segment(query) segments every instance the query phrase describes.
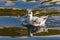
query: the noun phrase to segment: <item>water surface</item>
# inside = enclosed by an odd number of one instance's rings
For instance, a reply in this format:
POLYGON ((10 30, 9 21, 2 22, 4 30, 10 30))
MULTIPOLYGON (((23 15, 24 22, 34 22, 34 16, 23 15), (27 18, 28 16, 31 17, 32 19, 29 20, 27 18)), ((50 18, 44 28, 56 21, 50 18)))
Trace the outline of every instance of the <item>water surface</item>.
POLYGON ((0 38, 0 40, 60 40, 60 37, 36 37, 34 38, 0 38))

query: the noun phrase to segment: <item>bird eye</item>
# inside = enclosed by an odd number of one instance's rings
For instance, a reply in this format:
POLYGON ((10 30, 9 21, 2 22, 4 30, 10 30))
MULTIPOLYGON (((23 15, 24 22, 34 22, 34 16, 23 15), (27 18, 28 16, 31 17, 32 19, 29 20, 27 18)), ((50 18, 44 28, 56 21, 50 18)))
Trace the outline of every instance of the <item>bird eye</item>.
POLYGON ((45 19, 47 18, 42 18, 45 19))

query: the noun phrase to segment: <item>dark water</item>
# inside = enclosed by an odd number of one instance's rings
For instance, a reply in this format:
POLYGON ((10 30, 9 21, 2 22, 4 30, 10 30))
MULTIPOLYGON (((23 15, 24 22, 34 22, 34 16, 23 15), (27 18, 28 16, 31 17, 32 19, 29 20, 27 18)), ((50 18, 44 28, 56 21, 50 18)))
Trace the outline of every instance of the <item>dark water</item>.
POLYGON ((35 38, 0 38, 0 40, 60 40, 60 37, 37 37, 35 38))

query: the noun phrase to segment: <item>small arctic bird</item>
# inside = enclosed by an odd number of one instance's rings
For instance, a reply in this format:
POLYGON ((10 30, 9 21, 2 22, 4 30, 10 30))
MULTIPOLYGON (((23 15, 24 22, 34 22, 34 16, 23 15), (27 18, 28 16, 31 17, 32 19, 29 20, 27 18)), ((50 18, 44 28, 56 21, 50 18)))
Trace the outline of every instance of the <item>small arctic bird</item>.
POLYGON ((26 15, 22 17, 20 21, 21 21, 21 24, 27 27, 28 35, 28 36, 32 37, 35 32, 36 34, 39 30, 41 33, 40 29, 42 28, 46 28, 45 23, 48 18, 48 16, 40 16, 42 17, 33 16, 33 14, 31 10, 28 10, 28 13, 26 15))

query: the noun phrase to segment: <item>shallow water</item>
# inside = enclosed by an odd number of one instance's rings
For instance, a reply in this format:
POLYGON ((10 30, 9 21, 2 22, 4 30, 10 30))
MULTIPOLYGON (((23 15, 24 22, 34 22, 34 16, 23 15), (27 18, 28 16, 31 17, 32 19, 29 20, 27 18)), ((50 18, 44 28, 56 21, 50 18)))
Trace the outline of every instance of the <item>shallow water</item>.
MULTIPOLYGON (((20 19, 15 17, 16 16, 12 17, 10 17, 2 16, 4 17, 0 16, 0 27, 9 26, 14 27, 12 26, 16 27, 20 27, 21 26, 20 23, 20 19)), ((6 2, 0 2, 0 7, 11 8, 18 8, 22 9, 23 8, 27 8, 31 9, 40 2, 33 3, 31 2, 32 3, 19 2, 14 2, 14 5, 10 6, 6 6, 6 4, 5 6, 6 2)), ((33 37, 31 38, 0 38, 0 40, 60 40, 60 37, 33 37)), ((47 26, 48 27, 53 28, 60 27, 60 20, 57 20, 51 19, 46 22, 47 26)), ((59 9, 60 11, 60 4, 58 5, 54 5, 48 6, 42 5, 41 7, 41 3, 40 5, 37 9, 41 8, 50 7, 52 6, 52 8, 55 7, 55 9, 59 9)))

